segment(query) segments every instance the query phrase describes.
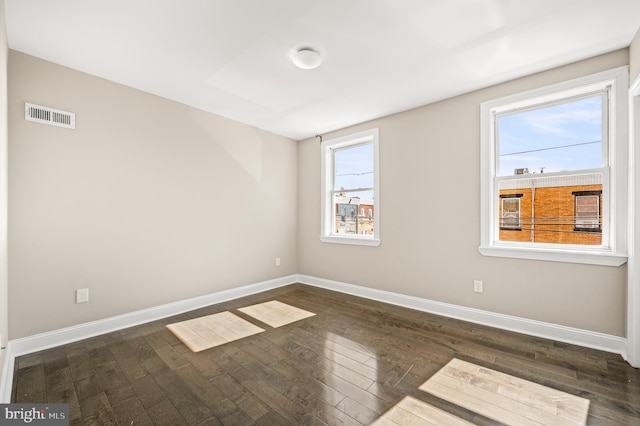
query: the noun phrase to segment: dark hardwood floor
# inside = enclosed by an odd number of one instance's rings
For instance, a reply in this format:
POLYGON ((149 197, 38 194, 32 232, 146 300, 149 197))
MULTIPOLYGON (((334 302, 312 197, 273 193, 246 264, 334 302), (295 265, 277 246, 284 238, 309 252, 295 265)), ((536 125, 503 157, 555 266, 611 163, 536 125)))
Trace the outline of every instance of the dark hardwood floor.
POLYGON ((587 425, 640 425, 640 371, 631 367, 617 355, 499 330, 298 284, 200 309, 184 314, 20 357, 16 361, 12 402, 70 403, 71 424, 104 425, 108 424, 127 425, 163 424, 174 425, 299 425, 370 424, 406 396, 411 396, 479 425, 494 425, 498 423, 417 389, 454 357, 591 400, 587 425), (164 326, 171 323, 223 311, 229 311, 263 328, 265 332, 194 354, 164 326), (275 299, 317 314, 312 317, 275 329, 261 323, 235 309, 275 299))

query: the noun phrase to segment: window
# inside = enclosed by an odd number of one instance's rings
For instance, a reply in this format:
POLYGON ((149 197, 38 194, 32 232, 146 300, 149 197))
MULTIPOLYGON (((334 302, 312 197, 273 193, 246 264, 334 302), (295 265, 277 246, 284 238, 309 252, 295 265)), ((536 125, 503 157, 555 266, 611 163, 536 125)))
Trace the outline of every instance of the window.
POLYGON ((572 194, 575 196, 575 225, 574 230, 578 232, 601 232, 600 213, 600 201, 601 191, 579 191, 572 194))
POLYGON ((320 239, 324 242, 364 245, 380 245, 379 221, 378 148, 378 128, 367 131, 327 141, 321 142, 322 184, 322 222, 320 239))
POLYGON ((512 229, 518 230, 521 228, 520 221, 520 200, 521 194, 511 196, 507 195, 501 195, 501 202, 502 206, 500 228, 503 229, 512 229))
POLYGON ((481 243, 479 250, 483 255, 610 265, 620 265, 626 261, 627 120, 627 66, 613 70, 483 103, 481 107, 481 243))

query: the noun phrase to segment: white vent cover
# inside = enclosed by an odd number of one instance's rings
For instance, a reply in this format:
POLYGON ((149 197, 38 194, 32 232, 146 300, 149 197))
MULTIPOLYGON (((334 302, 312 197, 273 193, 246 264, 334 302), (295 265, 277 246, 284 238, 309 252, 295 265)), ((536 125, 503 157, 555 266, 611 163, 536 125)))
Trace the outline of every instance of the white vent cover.
POLYGON ((75 113, 59 110, 48 107, 27 103, 25 103, 25 120, 61 127, 72 129, 75 129, 75 113))

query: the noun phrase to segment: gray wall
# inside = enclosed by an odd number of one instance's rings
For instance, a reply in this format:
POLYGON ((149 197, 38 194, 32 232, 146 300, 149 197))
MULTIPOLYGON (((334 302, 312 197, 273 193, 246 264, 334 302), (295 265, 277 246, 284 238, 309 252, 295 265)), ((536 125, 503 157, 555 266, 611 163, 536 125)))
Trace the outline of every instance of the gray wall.
POLYGON ((298 256, 300 273, 423 298, 620 336, 625 336, 626 282, 626 266, 614 267, 483 257, 478 251, 480 232, 480 156, 480 102, 628 64, 628 48, 612 53, 489 88, 325 135, 324 140, 374 127, 380 128, 381 234, 382 243, 378 248, 321 243, 319 239, 320 209, 320 147, 317 139, 301 141, 298 151, 299 184, 298 189, 298 256), (473 279, 484 281, 484 294, 473 293, 473 279))
POLYGON ((9 51, 9 290, 10 294, 9 337, 13 339, 296 273, 297 142, 17 52, 9 51), (24 121, 24 102, 30 102, 76 113, 76 131, 24 121), (75 304, 74 289, 89 287, 90 303, 75 304), (282 267, 275 267, 275 257, 282 258, 282 267))

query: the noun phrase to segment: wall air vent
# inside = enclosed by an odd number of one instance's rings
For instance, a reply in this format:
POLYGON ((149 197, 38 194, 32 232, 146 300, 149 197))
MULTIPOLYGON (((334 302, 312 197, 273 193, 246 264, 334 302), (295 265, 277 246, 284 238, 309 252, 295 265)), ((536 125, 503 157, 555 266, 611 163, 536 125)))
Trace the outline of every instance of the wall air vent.
POLYGON ((27 103, 25 103, 25 120, 61 127, 72 129, 75 129, 75 113, 68 112, 55 109, 48 107, 27 103))

